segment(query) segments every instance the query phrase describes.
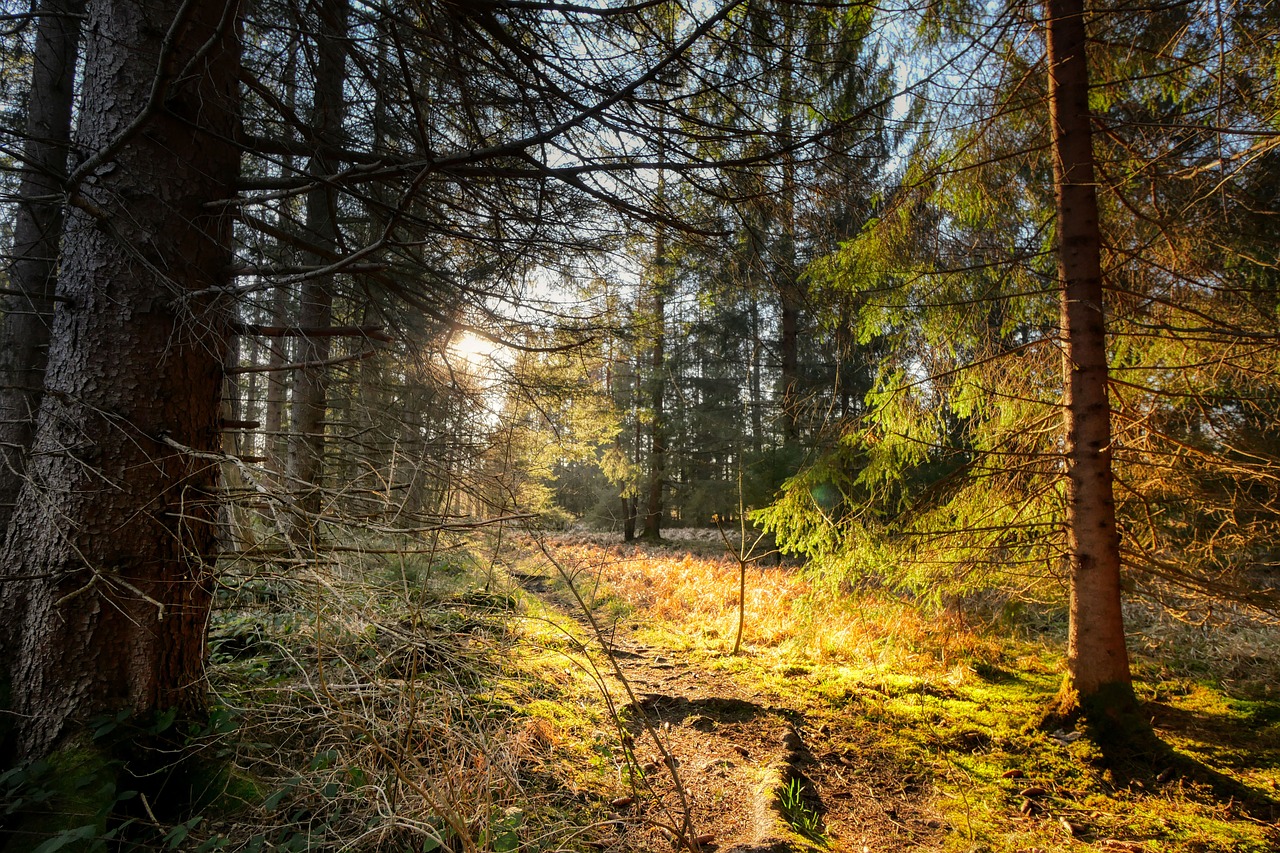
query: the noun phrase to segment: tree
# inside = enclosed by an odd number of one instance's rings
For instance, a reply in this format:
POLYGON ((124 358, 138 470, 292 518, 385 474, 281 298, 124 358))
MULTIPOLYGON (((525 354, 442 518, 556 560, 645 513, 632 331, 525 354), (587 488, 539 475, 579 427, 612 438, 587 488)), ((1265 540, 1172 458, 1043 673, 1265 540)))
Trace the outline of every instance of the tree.
POLYGON ((1133 716, 1135 709, 1121 606, 1121 557, 1114 501, 1104 292, 1101 262, 1101 232, 1096 194, 1083 0, 1048 0, 1045 6, 1057 224, 1059 278, 1061 282, 1067 499, 1066 519, 1070 585, 1070 620, 1065 703, 1077 702, 1090 717, 1133 716))
POLYGON ((1096 197, 1082 3, 1048 2, 1048 91, 1034 84, 1035 61, 1017 41, 1021 22, 996 10, 977 44, 967 23, 955 20, 960 55, 946 62, 982 97, 957 106, 949 98, 936 109, 937 140, 922 134, 905 182, 879 220, 816 272, 819 278, 842 280, 860 300, 861 341, 882 336, 892 341, 893 357, 882 364, 870 410, 834 455, 810 475, 797 481, 786 502, 767 517, 791 544, 868 571, 887 572, 892 582, 937 595, 997 585, 1030 597, 1043 595, 1061 552, 1069 555, 1070 637, 1062 709, 1081 707, 1088 716, 1129 715, 1135 709, 1121 615, 1120 543, 1112 486, 1112 463, 1101 235, 1096 197), (787 513, 832 512, 802 503, 821 475, 828 477, 841 493, 835 516, 843 517, 844 543, 810 522, 788 522, 787 513), (906 536, 903 560, 885 560, 875 546, 886 528, 906 536), (1056 196, 1056 231, 1036 227, 1051 188, 1056 196), (1061 337, 1060 410, 1047 369, 1061 337), (1061 310, 1057 335, 1044 316, 1048 293, 1058 293, 1061 310), (1046 133, 1051 140, 1052 178, 1035 151, 1046 133), (1059 453, 1066 473, 1065 506, 1058 503, 1059 453), (1060 262, 1053 278, 1043 262, 1049 247, 1060 262), (1064 416, 1062 433, 1051 427, 1064 416))
POLYGON ((1273 123, 1274 90, 1252 76, 1268 49, 1248 33, 1275 30, 1265 12, 1201 4, 1099 7, 1090 23, 1106 34, 1085 44, 1083 4, 1045 4, 1050 50, 1047 75, 1023 3, 969 8, 971 15, 930 14, 924 20, 940 86, 912 114, 920 129, 881 216, 811 273, 825 286, 846 288, 855 299, 860 340, 884 340, 885 354, 864 418, 851 423, 835 453, 795 480, 771 515, 788 543, 846 571, 880 574, 891 583, 940 598, 993 587, 1027 600, 1056 602, 1068 586, 1071 626, 1063 702, 1106 724, 1134 710, 1120 605, 1123 589, 1203 613, 1220 600, 1274 614, 1276 597, 1261 587, 1277 517, 1273 490, 1262 485, 1274 460, 1275 418, 1262 411, 1275 399, 1274 274, 1258 262, 1255 226, 1274 211, 1274 199, 1256 192, 1275 172, 1271 147, 1260 141, 1273 123), (843 490, 832 513, 812 496, 824 476, 843 490))
POLYGON ((240 154, 232 142, 238 113, 236 7, 226 4, 99 0, 90 4, 78 144, 85 157, 70 178, 72 208, 64 242, 45 387, 31 456, 4 550, 0 605, 4 675, 15 732, 8 748, 20 756, 39 756, 95 714, 126 709, 143 717, 169 707, 195 715, 203 705, 202 673, 216 515, 220 401, 230 313, 224 294, 231 266, 231 221, 220 201, 232 197, 240 154))
POLYGON ((647 286, 648 303, 643 314, 646 328, 643 334, 648 347, 647 377, 649 432, 649 448, 647 474, 646 503, 643 524, 643 537, 655 541, 660 539, 665 512, 664 499, 668 473, 667 449, 669 426, 665 400, 668 390, 666 356, 667 339, 666 328, 666 304, 670 288, 672 260, 669 256, 665 234, 661 230, 655 238, 651 280, 647 286))
POLYGON ((21 183, 14 227, 13 262, 9 269, 10 292, 4 297, 0 355, 0 531, 5 531, 24 476, 26 456, 30 448, 41 397, 64 215, 60 193, 69 158, 74 78, 84 0, 49 0, 40 4, 28 100, 21 183))
MULTIPOLYGON (((304 252, 304 264, 314 269, 323 269, 339 253, 338 198, 326 180, 339 166, 332 153, 341 147, 346 75, 348 10, 347 0, 326 0, 319 5, 315 52, 316 56, 310 120, 311 152, 306 171, 315 184, 305 195, 306 240, 320 251, 304 252)), ((297 492, 293 503, 304 515, 293 520, 290 535, 305 542, 314 536, 315 517, 321 512, 321 483, 324 467, 328 362, 331 337, 323 334, 302 334, 297 353, 299 365, 292 388, 288 472, 291 488, 297 492)), ((334 276, 316 273, 305 279, 300 288, 299 327, 304 330, 326 330, 333 324, 334 276)))
MULTIPOLYGON (((476 421, 447 389, 447 344, 464 329, 520 347, 518 329, 534 321, 527 285, 586 265, 565 257, 598 255, 617 246, 622 218, 669 241, 658 260, 677 253, 675 236, 711 230, 685 198, 713 196, 723 187, 694 177, 776 160, 778 152, 747 151, 735 141, 761 130, 717 123, 668 95, 695 85, 723 111, 733 109, 734 86, 703 85, 714 53, 702 47, 742 4, 661 9, 663 36, 656 39, 652 3, 596 10, 522 3, 434 3, 413 11, 325 2, 322 14, 269 0, 248 6, 162 0, 96 0, 90 10, 74 170, 59 184, 69 203, 41 408, 4 554, 1 632, 19 755, 44 754, 97 712, 200 712, 203 638, 217 549, 218 467, 229 463, 221 445, 225 377, 301 369, 289 431, 306 437, 292 474, 310 487, 367 462, 376 479, 445 524, 457 469, 472 466, 472 445, 440 433, 470 429, 476 421), (352 374, 328 369, 381 355, 369 343, 373 324, 416 336, 363 376, 368 398, 407 400, 403 417, 380 430, 425 463, 406 479, 392 454, 348 431, 360 387, 326 395, 325 377, 342 382, 352 374), (234 334, 296 343, 288 365, 283 346, 228 346, 234 334), (311 72, 283 57, 318 50, 311 72), (425 486, 417 473, 434 464, 425 486)), ((268 392, 267 421, 274 433, 284 425, 279 383, 268 392)), ((245 446, 268 446, 273 436, 246 436, 245 446)), ((350 494, 334 505, 364 506, 350 494)), ((254 489, 255 500, 286 500, 254 489)), ((413 529, 381 527, 395 537, 413 529)))

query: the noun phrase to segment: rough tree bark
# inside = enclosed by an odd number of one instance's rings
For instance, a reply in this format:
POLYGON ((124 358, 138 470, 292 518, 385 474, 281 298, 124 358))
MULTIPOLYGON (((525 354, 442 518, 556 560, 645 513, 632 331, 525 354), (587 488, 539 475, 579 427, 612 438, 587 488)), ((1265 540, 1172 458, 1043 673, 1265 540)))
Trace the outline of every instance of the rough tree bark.
POLYGON ((204 637, 210 602, 209 575, 216 538, 217 472, 216 452, 220 445, 219 413, 230 312, 219 291, 229 284, 231 219, 216 201, 233 197, 239 154, 232 144, 238 108, 235 0, 94 0, 89 9, 77 148, 87 157, 77 173, 66 227, 45 388, 27 475, 0 563, 0 652, 15 728, 7 749, 19 757, 44 755, 81 722, 99 713, 129 710, 143 716, 168 707, 197 713, 203 704, 204 637))
POLYGON ((1135 705, 1121 610, 1121 561, 1114 500, 1100 227, 1095 185, 1083 0, 1048 0, 1046 4, 1050 110, 1052 123, 1064 359, 1070 608, 1068 671, 1063 693, 1064 705, 1078 704, 1087 717, 1130 715, 1135 705))
POLYGON ((14 222, 13 261, 8 271, 12 292, 4 297, 0 333, 0 537, 2 541, 22 482, 41 398, 64 213, 62 185, 66 177, 70 142, 74 75, 85 0, 45 0, 39 5, 23 152, 23 163, 14 222))

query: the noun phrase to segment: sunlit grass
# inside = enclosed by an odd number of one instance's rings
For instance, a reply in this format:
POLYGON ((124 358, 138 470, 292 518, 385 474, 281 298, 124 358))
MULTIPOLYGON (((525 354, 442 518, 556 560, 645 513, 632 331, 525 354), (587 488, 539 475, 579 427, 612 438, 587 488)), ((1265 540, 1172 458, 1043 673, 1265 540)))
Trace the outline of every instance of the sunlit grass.
POLYGON ((354 554, 293 574, 228 574, 211 634, 211 682, 220 702, 234 713, 236 726, 222 741, 236 752, 229 772, 252 792, 224 811, 206 815, 199 829, 210 845, 234 837, 276 849, 448 849, 462 851, 511 849, 516 840, 532 849, 583 849, 609 814, 606 803, 617 794, 619 736, 599 698, 597 683, 577 622, 514 587, 506 589, 490 561, 462 542, 433 555, 368 556, 354 554))
MULTIPOLYGON (((815 587, 793 566, 766 566, 756 563, 747 567, 744 646, 752 655, 789 663, 855 664, 860 668, 921 674, 994 662, 1001 653, 1000 646, 954 611, 923 611, 916 603, 878 589, 843 594, 815 587)), ((731 651, 738 624, 739 563, 730 556, 700 556, 682 552, 584 544, 557 545, 557 554, 569 565, 580 567, 582 577, 589 577, 596 595, 625 602, 635 622, 671 634, 689 648, 720 655, 731 651)))
MULTIPOLYGON (((804 712, 810 728, 829 727, 855 746, 873 742, 901 766, 919 768, 931 777, 934 806, 949 826, 942 849, 996 853, 1127 850, 1155 853, 1261 853, 1280 848, 1280 829, 1193 776, 1159 778, 1161 766, 1135 779, 1114 777, 1089 739, 1040 729, 1037 723, 1058 689, 1063 668, 1063 613, 1014 609, 1017 618, 968 615, 963 607, 932 608, 881 589, 819 589, 795 567, 751 565, 747 571, 744 655, 729 656, 737 626, 739 563, 729 555, 695 555, 666 548, 624 547, 577 541, 556 546, 568 565, 588 567, 596 597, 655 642, 705 658, 707 664, 804 712), (1022 790, 1044 787, 1044 795, 1023 797, 1022 790)), ((1151 710, 1156 733, 1178 754, 1266 799, 1276 800, 1280 785, 1280 708, 1269 686, 1277 638, 1260 629, 1232 627, 1217 635, 1145 615, 1134 620, 1136 690, 1151 710)))

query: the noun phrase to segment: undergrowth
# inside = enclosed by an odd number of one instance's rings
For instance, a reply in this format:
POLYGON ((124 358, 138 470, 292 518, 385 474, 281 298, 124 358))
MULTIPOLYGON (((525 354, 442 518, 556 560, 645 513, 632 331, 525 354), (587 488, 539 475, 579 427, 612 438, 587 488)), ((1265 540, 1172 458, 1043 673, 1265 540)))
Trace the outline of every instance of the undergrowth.
MULTIPOLYGON (((634 761, 601 693, 605 666, 584 653, 585 631, 513 582, 537 551, 528 540, 519 554, 460 537, 456 541, 335 551, 318 559, 261 561, 225 566, 209 635, 211 711, 207 725, 181 734, 206 771, 189 778, 191 808, 177 819, 159 815, 124 789, 107 798, 126 818, 92 815, 66 849, 113 849, 132 837, 145 849, 256 851, 438 851, 593 850, 606 848, 620 818, 613 804, 634 774, 634 761)), ((844 757, 841 773, 856 775, 878 766, 900 795, 924 798, 938 818, 929 843, 919 831, 898 840, 925 849, 987 853, 1142 851, 1149 853, 1264 853, 1280 848, 1275 801, 1280 797, 1280 666, 1274 627, 1242 619, 1191 625, 1131 604, 1137 690, 1166 748, 1118 767, 1108 763, 1081 733, 1040 729, 1035 723, 1059 687, 1066 622, 1062 612, 971 601, 930 609, 885 590, 815 587, 794 566, 753 564, 748 571, 744 654, 730 655, 736 631, 739 562, 701 541, 697 555, 685 547, 609 547, 578 537, 551 546, 575 571, 576 585, 604 625, 625 624, 647 642, 728 675, 800 721, 816 754, 844 757)), ((819 820, 822 775, 810 773, 811 785, 783 793, 783 810, 798 834, 859 850, 859 826, 831 802, 819 820)), ((51 768, 34 766, 0 776, 0 811, 55 794, 51 768)), ((100 721, 104 737, 132 720, 100 721)))
POLYGON ((1236 618, 1193 625, 1169 618, 1153 608, 1129 605, 1136 685, 1163 745, 1116 765, 1077 731, 1042 730, 1037 724, 1060 686, 1066 622, 1061 610, 979 601, 933 609, 880 589, 817 589, 795 567, 753 566, 748 571, 744 656, 730 656, 737 616, 737 560, 695 555, 669 548, 605 547, 577 538, 560 546, 578 562, 606 566, 604 596, 625 602, 650 641, 677 648, 770 693, 777 704, 802 711, 809 727, 827 732, 830 749, 923 772, 944 827, 940 849, 989 853, 1026 853, 1075 850, 1140 851, 1167 853, 1261 853, 1280 849, 1280 704, 1276 692, 1280 667, 1276 627, 1236 618))
POLYGON ((235 725, 220 742, 227 768, 224 787, 189 833, 190 843, 217 850, 288 850, 503 851, 545 849, 587 849, 609 819, 608 801, 616 795, 618 736, 594 699, 594 682, 572 630, 521 593, 472 543, 461 540, 419 553, 348 553, 303 564, 227 566, 210 634, 210 683, 217 707, 235 725))

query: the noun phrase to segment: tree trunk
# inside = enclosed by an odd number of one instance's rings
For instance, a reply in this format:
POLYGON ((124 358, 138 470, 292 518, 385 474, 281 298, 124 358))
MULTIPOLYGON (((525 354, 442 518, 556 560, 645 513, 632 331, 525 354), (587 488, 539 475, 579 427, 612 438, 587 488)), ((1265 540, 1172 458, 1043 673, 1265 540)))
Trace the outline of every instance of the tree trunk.
POLYGON ((1089 91, 1083 0, 1050 0, 1046 3, 1050 106, 1053 137, 1064 353, 1069 572, 1071 584, 1068 671, 1063 694, 1068 703, 1078 701, 1086 716, 1127 714, 1133 710, 1134 702, 1121 608, 1120 552, 1113 488, 1106 334, 1101 266, 1101 244, 1088 99, 1089 91))
MULTIPOLYGON (((799 439, 799 334, 800 302, 796 295, 798 287, 791 280, 780 283, 780 330, 781 406, 782 437, 785 446, 795 445, 799 439)), ((783 271, 782 276, 791 279, 793 274, 783 271)))
POLYGON ((763 424, 763 410, 764 406, 762 386, 762 354, 764 350, 764 342, 762 338, 758 296, 753 285, 749 285, 749 312, 751 327, 749 378, 751 447, 757 457, 762 452, 764 431, 763 424))
MULTIPOLYGON (((244 421, 246 393, 241 381, 233 371, 240 366, 242 355, 242 338, 238 335, 231 335, 225 353, 221 414, 223 425, 221 436, 221 451, 227 455, 237 457, 244 455, 244 431, 237 425, 244 421)), ((242 516, 242 508, 233 498, 221 502, 219 512, 217 552, 225 553, 250 546, 251 528, 242 516)), ((239 467, 227 461, 221 466, 220 477, 228 492, 237 493, 244 489, 245 481, 239 467)))
MULTIPOLYGON (((291 337, 283 336, 266 339, 267 356, 266 391, 263 421, 264 454, 272 486, 282 494, 288 492, 286 477, 288 449, 286 412, 290 388, 289 373, 283 368, 292 358, 291 337)), ((290 112, 297 112, 297 56, 300 50, 296 38, 290 38, 283 73, 285 103, 290 112)), ((278 285, 274 288, 269 322, 273 325, 284 327, 291 325, 290 295, 285 287, 278 285)), ((282 200, 277 211, 277 224, 281 230, 289 230, 295 225, 289 209, 294 205, 293 200, 282 200)), ((296 162, 294 156, 286 156, 282 162, 282 173, 288 175, 296 170, 296 162)), ((275 258, 281 262, 293 260, 290 249, 284 249, 285 257, 275 258)), ((270 518, 275 519, 274 510, 267 506, 266 511, 270 518)))
POLYGON ((15 292, 3 299, 3 327, 0 331, 0 541, 5 533, 23 479, 42 393, 57 270, 57 259, 63 226, 64 210, 61 186, 66 177, 71 131, 73 84, 85 0, 45 0, 40 4, 32 67, 21 180, 14 222, 13 262, 9 270, 9 284, 15 292))
POLYGON ((779 146, 783 152, 780 196, 782 229, 776 260, 776 275, 780 314, 781 421, 784 446, 792 446, 798 443, 800 432, 799 330, 803 296, 797 252, 796 200, 798 195, 797 166, 793 147, 795 143, 795 110, 793 47, 795 27, 791 7, 787 6, 784 11, 783 36, 778 107, 781 112, 779 146))
POLYGON ((623 523, 623 542, 630 542, 635 539, 636 515, 634 505, 634 498, 625 496, 621 498, 621 504, 623 523))
MULTIPOLYGON (((271 369, 267 373, 263 428, 264 432, 264 451, 267 469, 271 472, 273 484, 277 489, 283 489, 285 482, 284 478, 287 443, 284 439, 286 402, 288 394, 288 384, 286 372, 283 368, 289 359, 290 337, 267 338, 267 364, 271 369)), ((273 293, 272 323, 281 326, 288 326, 288 295, 284 288, 278 286, 273 293)))
POLYGON ((666 268, 665 237, 660 231, 654 248, 656 272, 652 296, 652 341, 650 355, 650 411, 652 419, 650 430, 649 472, 647 494, 647 503, 642 535, 646 539, 656 540, 661 538, 667 438, 664 408, 665 388, 665 306, 666 268))
POLYGON ((101 164, 78 186, 67 222, 46 382, 28 473, 0 563, 0 632, 18 757, 42 755, 93 714, 128 710, 143 716, 168 707, 193 712, 202 707, 204 645, 218 504, 216 459, 197 455, 220 448, 219 413, 230 313, 225 302, 207 291, 229 285, 231 220, 216 201, 233 197, 239 159, 235 145, 238 55, 234 4, 169 0, 93 0, 89 17, 78 147, 101 164), (160 73, 159 99, 150 95, 160 73))
MULTIPOLYGON (((300 541, 312 538, 315 516, 321 509, 321 489, 324 466, 328 371, 323 364, 330 356, 330 338, 326 336, 303 336, 298 341, 297 358, 304 366, 297 371, 293 388, 289 458, 290 483, 295 492, 295 503, 303 512, 303 518, 293 519, 291 535, 300 541)), ((318 57, 311 122, 316 150, 310 160, 307 173, 322 177, 334 171, 337 165, 328 158, 323 149, 340 144, 344 107, 343 86, 347 51, 346 26, 348 7, 346 0, 323 0, 320 11, 321 32, 317 36, 318 57)), ((316 245, 336 252, 339 238, 335 192, 322 180, 306 195, 306 238, 316 245)), ((325 329, 332 324, 334 282, 331 276, 317 276, 306 280, 300 292, 299 327, 306 329, 325 329)), ((322 266, 332 259, 310 253, 303 258, 306 266, 322 266)))
POLYGON ((639 416, 639 378, 641 374, 638 356, 635 368, 629 381, 628 398, 628 407, 632 416, 632 435, 631 458, 635 479, 628 482, 628 493, 624 495, 624 542, 632 542, 636 537, 638 514, 639 473, 642 469, 644 440, 641 420, 639 416))

